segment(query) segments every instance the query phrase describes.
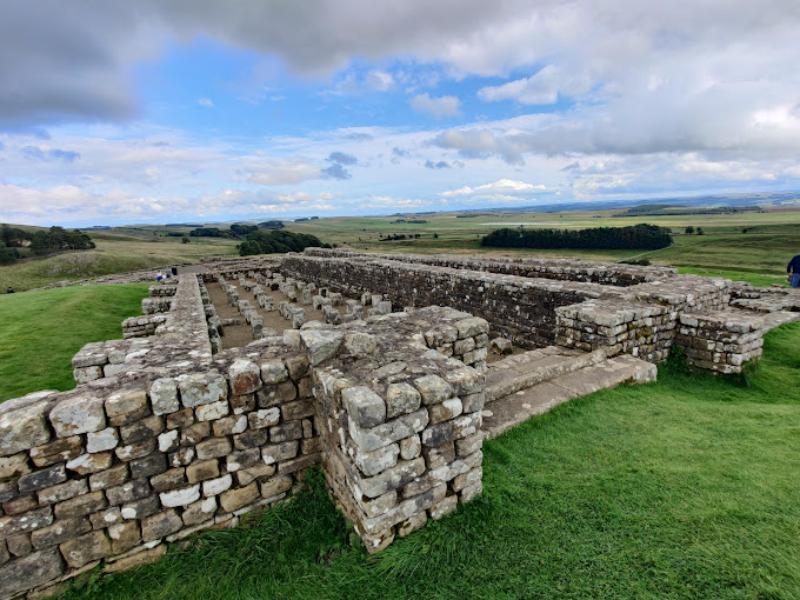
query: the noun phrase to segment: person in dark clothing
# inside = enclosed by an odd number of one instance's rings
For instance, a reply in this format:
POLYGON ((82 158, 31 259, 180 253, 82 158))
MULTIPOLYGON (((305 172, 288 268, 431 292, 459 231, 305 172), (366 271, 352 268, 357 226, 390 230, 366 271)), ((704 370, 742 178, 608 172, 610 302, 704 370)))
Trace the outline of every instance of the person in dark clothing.
POLYGON ((800 288, 800 255, 795 255, 790 261, 787 266, 787 273, 789 282, 792 288, 800 288))
POLYGON ((171 268, 171 272, 173 276, 177 276, 178 270, 176 269, 178 268, 174 266, 172 267, 171 268))

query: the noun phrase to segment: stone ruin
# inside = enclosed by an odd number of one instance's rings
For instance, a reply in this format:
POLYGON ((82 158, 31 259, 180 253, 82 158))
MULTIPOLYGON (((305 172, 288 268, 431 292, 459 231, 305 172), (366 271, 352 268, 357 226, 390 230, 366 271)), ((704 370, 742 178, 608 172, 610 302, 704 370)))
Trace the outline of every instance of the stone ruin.
POLYGON ((734 374, 760 355, 765 331, 797 318, 800 295, 784 288, 758 288, 721 279, 677 275, 674 269, 560 260, 364 254, 340 250, 309 249, 304 253, 223 262, 182 274, 176 283, 153 286, 142 305, 144 315, 123 322, 124 339, 87 344, 72 360, 77 388, 67 392, 38 392, 0 404, 0 599, 54 592, 67 580, 97 566, 115 572, 158 558, 170 543, 203 529, 235 526, 245 513, 268 508, 292 496, 302 485, 307 468, 320 464, 335 504, 353 524, 369 552, 378 551, 482 493, 482 441, 572 398, 625 382, 650 382, 673 345, 682 347, 692 368, 734 374))

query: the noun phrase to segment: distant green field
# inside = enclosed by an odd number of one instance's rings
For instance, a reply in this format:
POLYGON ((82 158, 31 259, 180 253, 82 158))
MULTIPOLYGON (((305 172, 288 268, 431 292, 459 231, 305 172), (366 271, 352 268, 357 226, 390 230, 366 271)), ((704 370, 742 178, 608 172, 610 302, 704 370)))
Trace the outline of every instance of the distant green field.
POLYGON ((474 252, 502 255, 569 256, 605 260, 645 258, 656 264, 677 265, 682 272, 739 279, 762 285, 785 282, 785 266, 791 256, 800 253, 800 210, 771 210, 712 215, 682 215, 615 217, 620 211, 545 213, 502 213, 460 218, 455 214, 422 215, 418 217, 428 222, 420 224, 396 223, 397 217, 332 218, 288 224, 289 230, 313 234, 330 243, 347 244, 359 249, 386 252, 474 252), (479 243, 481 236, 500 227, 539 227, 576 228, 631 225, 644 222, 672 228, 675 235, 675 244, 670 248, 649 252, 632 251, 522 250, 482 248, 479 243), (381 235, 420 233, 421 238, 401 241, 381 241, 381 235), (684 235, 683 231, 690 225, 703 228, 705 235, 684 235))
POLYGON ((126 284, 128 285, 82 286, 28 292, 23 294, 0 295, 0 401, 44 389, 66 390, 74 387, 70 362, 72 357, 86 342, 121 338, 121 321, 127 317, 140 314, 140 301, 147 293, 147 284, 126 284))

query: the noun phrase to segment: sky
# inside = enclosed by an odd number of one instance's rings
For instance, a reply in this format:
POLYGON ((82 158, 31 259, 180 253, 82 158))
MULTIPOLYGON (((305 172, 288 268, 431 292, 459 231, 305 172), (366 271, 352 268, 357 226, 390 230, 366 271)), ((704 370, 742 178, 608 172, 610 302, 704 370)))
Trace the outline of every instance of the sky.
POLYGON ((0 0, 0 222, 78 226, 133 223, 202 222, 447 210, 800 189, 800 2, 795 0, 676 0, 666 3, 637 0, 406 0, 399 2, 352 0, 103 0, 0 0))

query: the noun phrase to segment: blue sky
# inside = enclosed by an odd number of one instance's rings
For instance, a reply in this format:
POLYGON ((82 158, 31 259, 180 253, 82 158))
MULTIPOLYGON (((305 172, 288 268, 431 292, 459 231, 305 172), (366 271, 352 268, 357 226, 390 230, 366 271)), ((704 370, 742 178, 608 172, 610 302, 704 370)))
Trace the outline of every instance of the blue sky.
POLYGON ((800 41, 800 7, 792 1, 699 0, 660 7, 627 0, 588 2, 442 0, 433 5, 415 0, 390 6, 356 0, 312 0, 297 4, 243 0, 234 6, 209 0, 143 0, 137 3, 37 3, 9 0, 0 6, 0 222, 79 225, 387 213, 718 193, 800 189, 800 41))

